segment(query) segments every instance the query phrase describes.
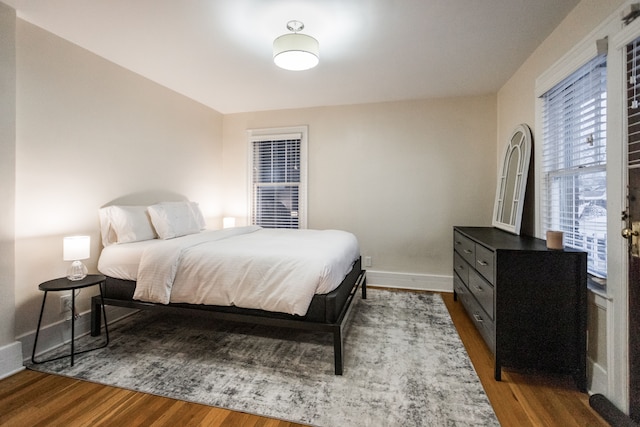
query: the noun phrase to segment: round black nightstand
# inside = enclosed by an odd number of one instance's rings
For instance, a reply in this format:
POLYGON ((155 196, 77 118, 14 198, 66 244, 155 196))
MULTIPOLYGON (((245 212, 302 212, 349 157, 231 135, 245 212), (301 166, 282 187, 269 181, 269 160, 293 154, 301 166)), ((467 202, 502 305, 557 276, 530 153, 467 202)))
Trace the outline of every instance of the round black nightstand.
POLYGON ((99 346, 78 352, 74 352, 75 326, 75 290, 97 285, 99 286, 101 300, 103 300, 103 292, 102 285, 106 280, 106 276, 91 274, 80 280, 75 281, 69 280, 67 277, 54 279, 40 284, 39 289, 44 292, 43 298, 31 359, 32 363, 37 364, 59 359, 66 357, 71 357, 71 366, 75 365, 73 356, 105 347, 109 344, 109 339, 104 301, 102 305, 102 314, 104 318, 106 341, 99 346), (37 361, 35 359, 36 350, 47 294, 49 291, 68 291, 72 291, 71 342, 71 350, 70 354, 52 358, 47 360, 37 361))

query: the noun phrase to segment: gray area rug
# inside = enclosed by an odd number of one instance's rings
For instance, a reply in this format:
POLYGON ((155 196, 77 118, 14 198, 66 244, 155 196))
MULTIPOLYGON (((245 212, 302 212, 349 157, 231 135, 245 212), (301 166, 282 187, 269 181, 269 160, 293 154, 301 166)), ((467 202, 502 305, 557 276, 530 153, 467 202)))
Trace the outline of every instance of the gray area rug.
POLYGON ((334 376, 332 335, 328 334, 221 322, 200 317, 191 318, 147 312, 139 312, 115 324, 110 330, 111 342, 109 347, 77 356, 74 367, 70 367, 68 358, 29 367, 37 370, 188 401, 317 426, 498 426, 498 421, 440 296, 436 294, 399 292, 370 289, 366 300, 357 299, 345 335, 344 376, 334 376))

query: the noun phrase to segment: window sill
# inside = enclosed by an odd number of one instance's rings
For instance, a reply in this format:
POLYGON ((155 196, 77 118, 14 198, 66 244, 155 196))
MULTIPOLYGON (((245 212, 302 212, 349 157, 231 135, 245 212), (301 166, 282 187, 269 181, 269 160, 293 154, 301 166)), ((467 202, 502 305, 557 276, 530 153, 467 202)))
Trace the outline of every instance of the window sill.
POLYGON ((606 286, 606 279, 598 278, 587 274, 587 286, 588 290, 598 296, 607 300, 611 300, 607 293, 606 286))

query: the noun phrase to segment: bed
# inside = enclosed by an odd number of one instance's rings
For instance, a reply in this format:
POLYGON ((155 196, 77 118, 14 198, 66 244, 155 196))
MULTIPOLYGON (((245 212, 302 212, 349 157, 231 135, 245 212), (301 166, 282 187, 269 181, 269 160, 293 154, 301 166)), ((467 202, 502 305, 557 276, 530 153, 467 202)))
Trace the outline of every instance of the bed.
POLYGON ((97 336, 101 331, 101 312, 103 304, 130 308, 163 310, 194 314, 205 314, 207 318, 325 332, 333 334, 335 375, 343 374, 343 358, 344 332, 358 289, 366 299, 366 272, 362 270, 358 242, 353 234, 338 230, 312 230, 266 229, 257 226, 237 227, 219 230, 206 230, 201 212, 195 202, 162 202, 148 206, 110 206, 100 210, 101 231, 104 248, 99 258, 98 269, 107 279, 103 286, 103 297, 92 297, 91 334, 97 336))

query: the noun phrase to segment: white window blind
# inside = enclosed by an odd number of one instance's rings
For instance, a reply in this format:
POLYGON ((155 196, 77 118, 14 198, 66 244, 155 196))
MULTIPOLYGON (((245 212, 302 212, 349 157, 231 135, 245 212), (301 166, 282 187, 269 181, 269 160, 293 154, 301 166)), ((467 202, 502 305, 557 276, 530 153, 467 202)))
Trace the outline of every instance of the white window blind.
POLYGON ((590 61, 543 95, 543 124, 542 169, 543 176, 542 219, 544 230, 559 230, 565 232, 564 245, 588 252, 588 273, 600 277, 606 277, 606 65, 606 55, 600 55, 590 61))
POLYGON ((626 46, 627 92, 627 110, 628 124, 627 122, 628 164, 629 168, 636 168, 640 167, 640 37, 626 46))
POLYGON ((295 134, 262 136, 251 139, 251 223, 267 228, 305 228, 303 198, 305 191, 305 183, 303 169, 303 134, 295 134))

